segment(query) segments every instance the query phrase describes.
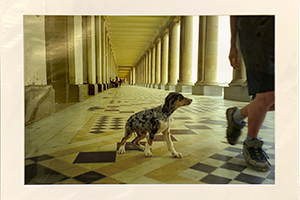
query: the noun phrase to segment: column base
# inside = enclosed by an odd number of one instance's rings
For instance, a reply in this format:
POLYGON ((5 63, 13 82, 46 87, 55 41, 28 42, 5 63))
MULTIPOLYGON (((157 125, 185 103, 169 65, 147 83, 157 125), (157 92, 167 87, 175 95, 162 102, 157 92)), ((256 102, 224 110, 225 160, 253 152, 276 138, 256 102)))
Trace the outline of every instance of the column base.
POLYGON ((30 124, 46 117, 50 115, 55 113, 55 91, 52 86, 48 85, 44 86, 38 86, 34 85, 36 86, 26 86, 25 89, 25 125, 29 125, 30 124))
POLYGON ((157 84, 155 84, 154 87, 155 89, 159 89, 159 85, 157 84))
POLYGON ((233 100, 249 102, 251 101, 251 98, 248 93, 248 88, 244 86, 237 86, 233 87, 224 87, 224 99, 233 100))
POLYGON ((192 87, 194 86, 190 85, 177 85, 175 91, 176 92, 188 93, 191 94, 192 92, 192 87))
POLYGON ((103 87, 104 87, 103 84, 97 84, 98 86, 98 92, 102 92, 104 90, 103 87))
POLYGON ((89 84, 88 87, 88 92, 89 90, 88 94, 91 95, 96 95, 98 92, 98 85, 96 84, 89 84))
POLYGON ((158 90, 159 89, 165 90, 166 85, 164 84, 159 84, 158 86, 158 90))
POLYGON ((87 92, 88 90, 88 85, 86 84, 80 84, 78 85, 69 85, 69 101, 72 102, 81 102, 88 98, 87 92))
POLYGON ((170 91, 174 91, 174 93, 176 89, 176 85, 165 85, 165 90, 170 91))
POLYGON ((193 86, 192 90, 192 94, 198 95, 215 96, 222 96, 223 88, 224 87, 218 86, 205 86, 195 85, 197 86, 193 86))

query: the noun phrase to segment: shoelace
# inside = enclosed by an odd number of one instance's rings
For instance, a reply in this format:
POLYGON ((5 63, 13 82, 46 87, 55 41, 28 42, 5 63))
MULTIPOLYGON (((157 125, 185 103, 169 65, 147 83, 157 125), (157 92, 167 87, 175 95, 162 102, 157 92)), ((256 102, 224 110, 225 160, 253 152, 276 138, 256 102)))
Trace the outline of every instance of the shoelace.
POLYGON ((265 152, 261 147, 249 147, 247 148, 252 158, 256 160, 261 161, 266 160, 269 165, 270 167, 271 165, 268 160, 269 158, 267 154, 265 152))

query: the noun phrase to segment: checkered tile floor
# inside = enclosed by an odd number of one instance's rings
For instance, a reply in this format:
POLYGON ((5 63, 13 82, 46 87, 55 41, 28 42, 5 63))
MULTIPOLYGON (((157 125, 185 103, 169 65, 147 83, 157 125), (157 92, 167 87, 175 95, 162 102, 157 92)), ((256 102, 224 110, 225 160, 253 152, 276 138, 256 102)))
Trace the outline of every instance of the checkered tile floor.
POLYGON ((235 106, 242 107, 248 103, 225 100, 220 97, 214 97, 190 95, 184 95, 193 99, 193 103, 187 107, 179 108, 174 114, 171 129, 172 138, 176 150, 182 154, 184 158, 176 159, 168 151, 162 135, 157 133, 152 147, 153 157, 147 158, 143 156, 143 152, 137 149, 128 141, 125 154, 119 155, 117 150, 124 133, 124 126, 129 116, 141 110, 153 107, 161 104, 167 95, 168 91, 132 86, 125 86, 121 88, 110 89, 82 102, 74 105, 26 127, 25 132, 25 184, 32 184, 275 184, 274 113, 268 113, 259 136, 265 143, 263 147, 270 158, 269 161, 272 165, 271 170, 267 172, 257 172, 247 167, 242 155, 242 140, 246 135, 247 127, 245 127, 239 143, 233 146, 228 144, 225 137, 226 125, 225 110, 229 107, 235 106))

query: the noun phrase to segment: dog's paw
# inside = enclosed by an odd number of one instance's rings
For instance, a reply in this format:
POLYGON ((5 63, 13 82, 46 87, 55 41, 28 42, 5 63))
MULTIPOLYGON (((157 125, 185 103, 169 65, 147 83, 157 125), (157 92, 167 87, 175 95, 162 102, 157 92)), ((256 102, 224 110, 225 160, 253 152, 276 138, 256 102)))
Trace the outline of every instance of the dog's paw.
POLYGON ((120 146, 119 150, 118 151, 119 154, 124 154, 125 152, 125 146, 120 146))
POLYGON ((175 152, 171 154, 173 155, 173 156, 178 158, 182 158, 182 154, 180 153, 175 152))
POLYGON ((152 155, 151 151, 145 151, 144 154, 145 157, 152 157, 152 155))
POLYGON ((141 145, 139 147, 143 152, 145 150, 145 146, 141 145))

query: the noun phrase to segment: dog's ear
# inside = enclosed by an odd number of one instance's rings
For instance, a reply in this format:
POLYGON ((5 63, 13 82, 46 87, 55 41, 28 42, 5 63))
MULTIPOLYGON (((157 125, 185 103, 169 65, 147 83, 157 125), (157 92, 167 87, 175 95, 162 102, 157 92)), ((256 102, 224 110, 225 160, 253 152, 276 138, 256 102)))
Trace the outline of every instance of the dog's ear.
POLYGON ((165 104, 169 107, 169 108, 174 109, 176 100, 176 94, 178 93, 173 92, 169 93, 169 94, 166 98, 165 104))
POLYGON ((169 93, 169 94, 165 99, 165 103, 163 108, 163 112, 166 112, 172 108, 175 101, 173 100, 174 92, 173 92, 169 93))

